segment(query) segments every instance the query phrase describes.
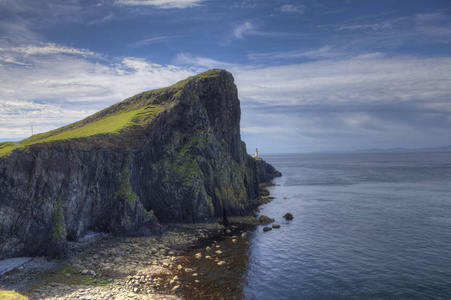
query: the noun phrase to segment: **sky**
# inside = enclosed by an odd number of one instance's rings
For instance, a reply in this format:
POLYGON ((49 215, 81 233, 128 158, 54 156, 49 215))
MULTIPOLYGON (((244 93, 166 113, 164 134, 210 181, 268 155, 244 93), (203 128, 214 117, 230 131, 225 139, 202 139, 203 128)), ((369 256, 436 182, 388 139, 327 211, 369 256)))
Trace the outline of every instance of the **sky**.
POLYGON ((48 131, 76 121, 142 91, 168 86, 189 76, 214 68, 226 69, 234 75, 241 103, 241 135, 251 153, 257 146, 260 153, 291 153, 329 151, 343 151, 374 148, 421 148, 451 145, 451 0, 128 0, 0 0, 0 141, 16 141, 37 133, 48 131))

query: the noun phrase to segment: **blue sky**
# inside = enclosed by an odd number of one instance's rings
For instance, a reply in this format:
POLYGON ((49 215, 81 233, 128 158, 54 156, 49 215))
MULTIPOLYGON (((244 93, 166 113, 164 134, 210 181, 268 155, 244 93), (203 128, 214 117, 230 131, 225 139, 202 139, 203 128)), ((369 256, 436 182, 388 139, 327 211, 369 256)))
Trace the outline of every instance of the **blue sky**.
POLYGON ((435 0, 422 1, 310 0, 297 1, 217 0, 0 0, 0 141, 17 140, 30 136, 32 124, 34 133, 47 131, 81 119, 101 109, 142 91, 167 86, 177 81, 211 68, 223 68, 233 73, 238 87, 242 111, 241 132, 250 152, 257 147, 264 153, 339 151, 373 148, 407 147, 412 148, 431 147, 451 144, 451 2, 435 0))

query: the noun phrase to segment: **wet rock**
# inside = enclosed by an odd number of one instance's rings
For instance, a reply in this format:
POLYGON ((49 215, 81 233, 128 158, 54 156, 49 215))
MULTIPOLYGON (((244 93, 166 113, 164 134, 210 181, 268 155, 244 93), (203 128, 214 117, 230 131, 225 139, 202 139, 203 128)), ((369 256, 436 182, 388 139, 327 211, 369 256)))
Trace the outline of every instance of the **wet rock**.
POLYGON ((264 215, 261 215, 258 220, 260 220, 258 221, 262 224, 266 224, 274 222, 275 220, 264 215))
POLYGON ((287 220, 293 220, 293 215, 292 214, 288 212, 289 213, 286 213, 283 217, 287 220))
POLYGON ((281 226, 277 224, 273 224, 272 227, 273 228, 277 229, 281 227, 281 226))
POLYGON ((272 228, 270 227, 264 227, 263 230, 265 232, 272 230, 272 228))

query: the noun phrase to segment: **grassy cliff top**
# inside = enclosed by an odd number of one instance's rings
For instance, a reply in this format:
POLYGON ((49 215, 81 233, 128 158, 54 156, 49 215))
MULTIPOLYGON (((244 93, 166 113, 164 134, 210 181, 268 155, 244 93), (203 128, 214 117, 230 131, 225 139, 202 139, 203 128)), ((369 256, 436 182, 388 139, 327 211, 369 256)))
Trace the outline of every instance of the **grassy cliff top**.
MULTIPOLYGON (((185 84, 191 80, 197 78, 208 78, 220 76, 227 71, 217 69, 213 69, 188 78, 168 87, 144 92, 136 95, 96 113, 82 120, 48 132, 34 135, 17 143, 19 149, 23 149, 31 145, 41 143, 78 138, 89 137, 101 134, 112 134, 117 135, 125 133, 138 126, 143 126, 151 122, 159 114, 168 108, 169 104, 173 99, 177 98, 185 84)), ((4 142, 0 144, 0 156, 4 156, 8 154, 16 148, 15 142, 4 142)))

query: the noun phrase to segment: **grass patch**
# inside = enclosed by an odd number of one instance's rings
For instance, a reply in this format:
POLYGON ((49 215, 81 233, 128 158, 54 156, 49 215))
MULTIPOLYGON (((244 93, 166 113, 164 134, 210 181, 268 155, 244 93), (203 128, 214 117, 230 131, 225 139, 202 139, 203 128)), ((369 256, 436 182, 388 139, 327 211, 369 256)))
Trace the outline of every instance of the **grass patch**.
POLYGON ((61 269, 55 273, 49 275, 44 279, 43 285, 45 285, 54 282, 63 284, 68 285, 86 285, 105 286, 110 283, 106 280, 101 278, 102 274, 98 273, 96 274, 96 278, 93 278, 91 274, 83 275, 81 274, 81 270, 72 267, 66 266, 61 269), (66 274, 71 274, 68 278, 66 274))
POLYGON ((12 291, 0 290, 0 299, 3 300, 28 300, 29 298, 18 293, 14 291, 12 291))
POLYGON ((0 156, 2 156, 10 152, 15 149, 15 143, 13 142, 4 142, 0 143, 0 156))

